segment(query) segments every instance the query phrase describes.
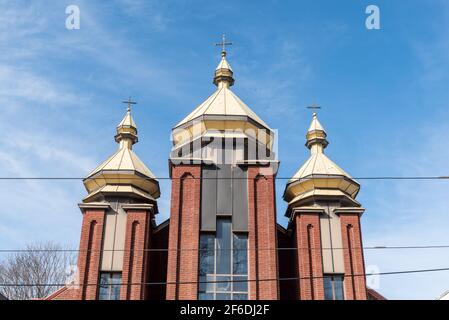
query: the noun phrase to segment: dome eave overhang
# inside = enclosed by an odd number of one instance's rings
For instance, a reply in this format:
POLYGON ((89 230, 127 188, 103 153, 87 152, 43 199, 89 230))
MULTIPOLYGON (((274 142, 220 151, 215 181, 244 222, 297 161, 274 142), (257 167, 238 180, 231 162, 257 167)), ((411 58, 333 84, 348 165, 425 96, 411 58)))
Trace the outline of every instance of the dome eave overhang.
POLYGON ((156 199, 160 197, 160 191, 159 182, 154 178, 146 175, 138 171, 134 170, 101 170, 89 176, 83 180, 86 190, 90 193, 94 192, 99 189, 107 185, 128 185, 137 187, 143 190, 148 193, 154 198, 156 199))
POLYGON ((360 189, 360 184, 353 179, 344 175, 328 174, 312 174, 299 178, 290 180, 287 184, 283 195, 284 201, 290 202, 294 198, 301 194, 311 190, 318 189, 339 190, 354 199, 355 199, 360 189))

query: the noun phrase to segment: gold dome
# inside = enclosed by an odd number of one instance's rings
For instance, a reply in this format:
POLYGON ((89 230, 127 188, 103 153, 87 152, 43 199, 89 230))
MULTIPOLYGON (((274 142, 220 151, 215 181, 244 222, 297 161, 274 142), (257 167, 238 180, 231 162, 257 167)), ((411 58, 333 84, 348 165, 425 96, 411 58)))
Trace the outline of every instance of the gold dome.
POLYGON ((355 199, 361 186, 347 173, 325 155, 324 150, 328 144, 326 132, 318 120, 315 112, 310 126, 306 136, 307 141, 306 145, 311 151, 310 157, 288 182, 284 194, 284 200, 288 202, 289 206, 300 201, 302 202, 319 197, 341 197, 354 204, 358 204, 355 199))
POLYGON ((216 91, 175 126, 172 133, 174 147, 175 149, 184 144, 189 143, 201 136, 215 132, 219 135, 223 135, 227 131, 231 131, 234 133, 240 133, 245 136, 264 143, 270 150, 272 147, 274 134, 270 127, 248 106, 229 88, 234 84, 233 72, 231 67, 226 58, 226 54, 223 50, 221 60, 215 71, 213 82, 217 87, 216 91))
POLYGON ((137 134, 137 127, 132 117, 130 108, 128 108, 124 118, 119 124, 116 129, 115 141, 119 143, 119 149, 110 157, 90 173, 83 181, 86 189, 89 193, 87 197, 82 201, 86 202, 95 201, 99 195, 124 194, 148 200, 156 200, 160 195, 159 184, 155 177, 148 167, 144 164, 132 150, 132 146, 138 141, 137 134))

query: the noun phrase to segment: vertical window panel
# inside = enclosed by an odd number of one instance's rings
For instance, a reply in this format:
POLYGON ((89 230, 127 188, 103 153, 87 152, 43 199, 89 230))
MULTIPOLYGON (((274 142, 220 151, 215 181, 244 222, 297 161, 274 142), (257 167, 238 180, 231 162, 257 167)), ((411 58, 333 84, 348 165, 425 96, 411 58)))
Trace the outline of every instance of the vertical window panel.
POLYGON ((239 234, 235 233, 233 236, 233 274, 247 274, 247 261, 248 263, 247 254, 247 234, 239 234))
POLYGON ((217 274, 231 274, 231 251, 232 247, 231 240, 231 219, 217 219, 217 265, 216 270, 217 274))
POLYGON ((205 275, 214 273, 214 266, 215 238, 215 234, 202 234, 200 238, 199 262, 200 269, 199 270, 200 277, 205 275))
POLYGON ((98 298, 100 300, 119 300, 120 298, 121 280, 122 282, 121 273, 104 272, 100 274, 100 282, 98 298))
POLYGON ((324 282, 324 286, 325 300, 333 300, 333 293, 331 277, 327 276, 325 276, 323 280, 324 282))
POLYGON ((343 281, 343 277, 334 277, 334 300, 344 300, 344 296, 343 281))
POLYGON ((329 276, 324 276, 324 286, 325 300, 344 300, 344 296, 343 281, 344 277, 342 276, 333 276, 327 275, 329 276))
POLYGON ((233 233, 231 219, 227 217, 217 217, 217 224, 216 233, 201 233, 200 237, 199 276, 198 299, 203 300, 217 299, 218 300, 244 300, 248 298, 248 261, 247 246, 248 236, 244 233, 233 233))

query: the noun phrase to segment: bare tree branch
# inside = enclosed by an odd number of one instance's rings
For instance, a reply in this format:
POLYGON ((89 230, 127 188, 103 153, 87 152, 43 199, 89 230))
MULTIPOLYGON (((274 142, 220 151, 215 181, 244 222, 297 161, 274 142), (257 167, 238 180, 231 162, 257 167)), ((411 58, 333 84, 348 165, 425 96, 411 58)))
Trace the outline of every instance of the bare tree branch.
POLYGON ((25 300, 45 297, 58 289, 58 287, 43 285, 45 286, 33 286, 33 284, 59 284, 66 283, 68 267, 75 264, 76 256, 73 252, 66 251, 62 251, 62 246, 53 242, 46 242, 27 245, 25 251, 13 253, 0 260, 0 284, 10 284, 14 286, 0 286, 0 293, 9 299, 16 300, 25 300))

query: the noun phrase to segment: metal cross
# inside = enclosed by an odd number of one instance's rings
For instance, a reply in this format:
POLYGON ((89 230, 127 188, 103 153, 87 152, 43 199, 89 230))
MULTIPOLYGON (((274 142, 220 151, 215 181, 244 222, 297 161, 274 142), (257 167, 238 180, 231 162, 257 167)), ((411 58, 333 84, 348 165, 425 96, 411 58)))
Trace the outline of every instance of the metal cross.
POLYGON ((221 46, 222 48, 222 55, 225 56, 226 54, 226 47, 227 45, 231 45, 234 43, 230 42, 226 42, 226 37, 224 33, 222 36, 222 41, 223 42, 214 44, 217 46, 221 46))
POLYGON ((131 97, 129 97, 127 101, 122 101, 122 103, 126 103, 128 105, 127 107, 127 111, 131 111, 131 105, 134 105, 138 103, 136 102, 131 100, 131 97))
POLYGON ((306 107, 309 109, 314 110, 313 114, 316 115, 316 110, 321 109, 321 106, 319 106, 314 103, 311 105, 306 107))

